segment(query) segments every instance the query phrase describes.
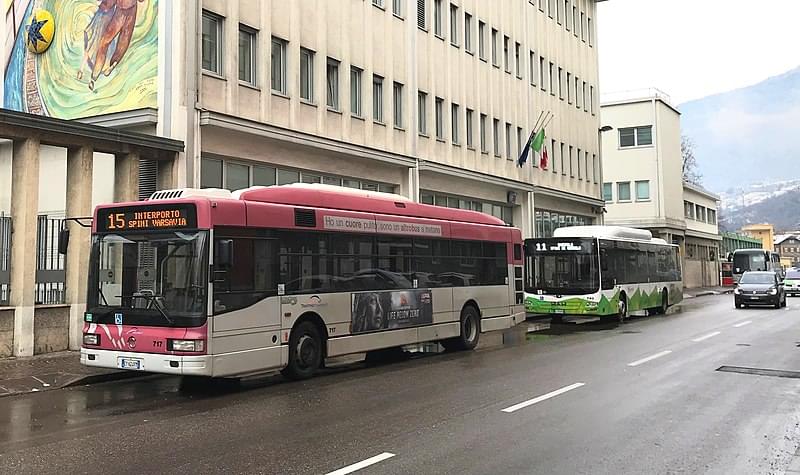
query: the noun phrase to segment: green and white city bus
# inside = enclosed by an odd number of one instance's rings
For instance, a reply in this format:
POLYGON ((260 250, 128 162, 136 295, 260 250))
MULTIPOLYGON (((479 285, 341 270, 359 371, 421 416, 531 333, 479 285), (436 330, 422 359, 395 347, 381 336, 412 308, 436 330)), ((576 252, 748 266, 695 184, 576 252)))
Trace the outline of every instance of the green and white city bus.
POLYGON ((665 313, 668 307, 681 301, 683 296, 679 251, 679 247, 653 237, 649 231, 629 228, 609 226, 576 226, 556 229, 552 238, 529 239, 525 241, 525 306, 528 313, 540 314, 612 317, 624 321, 630 313, 642 311, 665 313))

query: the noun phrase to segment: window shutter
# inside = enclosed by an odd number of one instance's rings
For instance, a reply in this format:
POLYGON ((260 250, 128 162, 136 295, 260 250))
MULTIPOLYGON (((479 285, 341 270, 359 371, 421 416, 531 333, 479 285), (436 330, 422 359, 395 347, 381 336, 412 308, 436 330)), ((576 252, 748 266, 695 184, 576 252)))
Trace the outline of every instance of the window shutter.
POLYGON ((426 4, 425 0, 417 0, 417 5, 418 27, 426 30, 426 4))

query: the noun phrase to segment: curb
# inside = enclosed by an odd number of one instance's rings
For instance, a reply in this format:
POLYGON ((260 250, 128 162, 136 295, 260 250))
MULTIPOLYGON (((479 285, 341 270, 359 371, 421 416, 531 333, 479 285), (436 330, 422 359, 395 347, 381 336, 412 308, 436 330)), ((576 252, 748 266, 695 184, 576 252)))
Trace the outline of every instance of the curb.
POLYGON ((138 378, 155 375, 152 373, 125 371, 120 371, 118 372, 104 373, 80 376, 66 382, 58 387, 63 388, 94 384, 138 378))

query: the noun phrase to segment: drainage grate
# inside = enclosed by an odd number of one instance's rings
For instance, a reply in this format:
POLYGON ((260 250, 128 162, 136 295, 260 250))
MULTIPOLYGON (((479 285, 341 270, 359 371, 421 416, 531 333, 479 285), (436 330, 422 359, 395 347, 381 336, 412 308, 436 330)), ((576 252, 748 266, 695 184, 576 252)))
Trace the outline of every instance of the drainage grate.
POLYGON ((795 378, 800 379, 800 371, 792 371, 768 369, 731 366, 722 366, 716 371, 757 375, 788 378, 795 378))

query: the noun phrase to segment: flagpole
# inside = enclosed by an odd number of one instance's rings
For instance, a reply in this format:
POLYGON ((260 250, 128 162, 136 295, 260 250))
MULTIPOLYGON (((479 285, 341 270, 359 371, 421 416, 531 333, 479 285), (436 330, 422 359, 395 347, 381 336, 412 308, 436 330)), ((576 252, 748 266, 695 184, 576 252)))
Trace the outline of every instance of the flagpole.
POLYGON ((536 120, 533 127, 532 132, 534 134, 536 133, 538 129, 538 125, 539 125, 546 111, 542 110, 536 120))

